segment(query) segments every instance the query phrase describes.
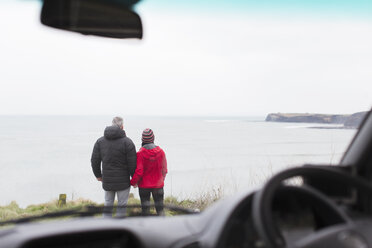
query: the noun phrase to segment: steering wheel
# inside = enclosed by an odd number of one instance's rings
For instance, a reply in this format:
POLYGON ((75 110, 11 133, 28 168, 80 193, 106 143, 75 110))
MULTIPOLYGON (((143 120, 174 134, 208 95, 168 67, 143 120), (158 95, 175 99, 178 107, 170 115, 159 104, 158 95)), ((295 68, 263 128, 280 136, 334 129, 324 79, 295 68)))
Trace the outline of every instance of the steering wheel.
POLYGON ((335 203, 322 193, 314 188, 309 186, 294 187, 292 186, 283 186, 283 181, 298 176, 304 177, 325 176, 331 179, 336 179, 348 186, 354 187, 361 191, 364 191, 370 194, 372 193, 372 186, 365 180, 358 178, 334 168, 318 166, 303 166, 305 167, 293 168, 284 171, 276 175, 269 180, 260 191, 256 192, 253 201, 252 212, 254 225, 259 235, 267 247, 277 247, 281 248, 288 247, 307 248, 320 247, 359 247, 364 248, 369 247, 367 241, 358 231, 354 222, 348 217, 344 211, 337 207, 335 203), (322 208, 327 212, 327 216, 333 219, 332 223, 328 228, 324 228, 292 244, 287 244, 275 223, 272 208, 274 196, 278 191, 287 187, 294 192, 302 194, 306 194, 314 200, 318 204, 322 204, 322 208))

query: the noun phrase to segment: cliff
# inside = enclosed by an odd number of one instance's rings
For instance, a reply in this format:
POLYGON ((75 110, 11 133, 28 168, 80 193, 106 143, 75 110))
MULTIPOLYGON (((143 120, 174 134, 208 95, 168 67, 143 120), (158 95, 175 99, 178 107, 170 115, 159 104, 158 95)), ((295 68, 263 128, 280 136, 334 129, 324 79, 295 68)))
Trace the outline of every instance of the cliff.
POLYGON ((353 114, 345 121, 344 126, 347 128, 358 128, 363 120, 367 113, 368 112, 359 112, 354 114, 353 114))
POLYGON ((323 123, 338 124, 342 124, 351 116, 349 115, 337 115, 315 114, 311 114, 305 113, 307 114, 293 113, 271 113, 273 114, 269 114, 266 118, 266 121, 283 122, 298 122, 303 123, 301 122, 308 123, 323 123))
POLYGON ((358 128, 360 124, 365 116, 367 112, 360 112, 350 115, 336 115, 320 114, 298 113, 271 113, 266 117, 266 121, 277 122, 286 122, 307 123, 311 123, 334 124, 344 124, 344 128, 358 128))

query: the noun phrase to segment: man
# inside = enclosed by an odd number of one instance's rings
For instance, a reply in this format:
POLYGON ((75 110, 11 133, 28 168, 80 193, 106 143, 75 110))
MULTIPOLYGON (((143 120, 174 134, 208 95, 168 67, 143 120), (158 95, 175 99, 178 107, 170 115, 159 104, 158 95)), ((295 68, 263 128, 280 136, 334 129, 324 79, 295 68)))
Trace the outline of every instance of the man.
POLYGON ((93 172, 98 181, 102 181, 102 186, 105 192, 105 204, 104 217, 111 217, 112 207, 114 203, 115 195, 117 195, 118 203, 117 215, 115 216, 121 217, 125 216, 126 209, 125 207, 128 201, 130 188, 130 176, 133 176, 136 168, 136 149, 134 144, 131 139, 127 137, 124 130, 123 119, 120 117, 114 117, 111 126, 106 127, 103 137, 99 138, 94 145, 91 161, 93 172), (102 164, 102 171, 101 168, 101 162, 102 164))

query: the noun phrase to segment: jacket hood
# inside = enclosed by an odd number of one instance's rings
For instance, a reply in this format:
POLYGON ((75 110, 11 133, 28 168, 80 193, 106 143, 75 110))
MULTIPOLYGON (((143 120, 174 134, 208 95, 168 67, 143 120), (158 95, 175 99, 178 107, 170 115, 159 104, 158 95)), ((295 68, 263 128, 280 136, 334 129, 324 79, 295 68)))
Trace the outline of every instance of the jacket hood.
POLYGON ((116 126, 108 126, 107 128, 106 126, 104 133, 104 137, 109 140, 113 140, 121 138, 126 137, 125 131, 120 128, 116 126))
POLYGON ((151 150, 149 149, 153 149, 157 147, 154 143, 150 143, 144 144, 143 142, 143 147, 146 149, 151 150))
POLYGON ((151 158, 155 158, 161 155, 162 150, 159 146, 155 146, 157 147, 150 149, 146 149, 146 147, 142 147, 140 150, 140 151, 143 155, 143 157, 147 159, 151 158))

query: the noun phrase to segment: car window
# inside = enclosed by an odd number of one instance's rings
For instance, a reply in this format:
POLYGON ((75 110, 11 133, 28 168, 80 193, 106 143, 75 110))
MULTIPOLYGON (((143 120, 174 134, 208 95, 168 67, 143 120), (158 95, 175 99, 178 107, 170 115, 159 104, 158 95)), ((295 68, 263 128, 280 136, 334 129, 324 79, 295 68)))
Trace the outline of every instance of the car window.
MULTIPOLYGON (((21 207, 55 200, 60 194, 67 194, 67 200, 88 199, 98 203, 103 203, 102 185, 95 180, 90 163, 93 146, 114 116, 123 116, 124 129, 138 151, 142 144, 141 135, 145 127, 154 130, 157 143, 167 154, 168 172, 164 186, 164 196, 185 200, 205 198, 214 199, 259 186, 274 173, 288 167, 308 163, 337 165, 357 130, 359 124, 371 106, 372 26, 371 12, 372 4, 367 1, 184 1, 142 1, 136 4, 135 11, 141 16, 144 34, 142 40, 108 39, 53 29, 42 25, 39 20, 41 1, 2 1, 0 11, 0 25, 2 34, 0 40, 1 91, 0 104, 0 161, 2 174, 0 206, 14 201, 21 207)), ((138 190, 132 189, 133 197, 138 198, 138 190)))

